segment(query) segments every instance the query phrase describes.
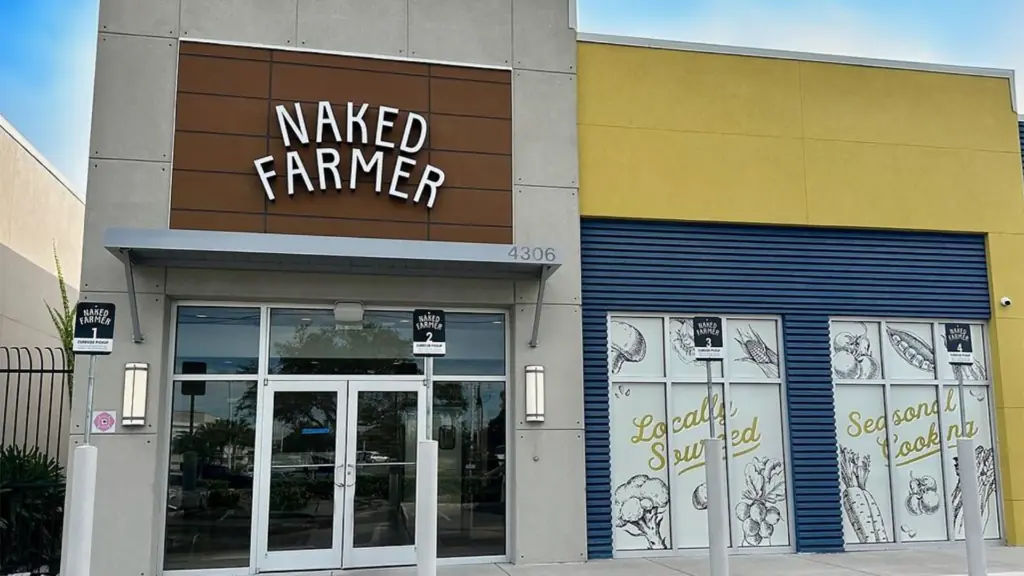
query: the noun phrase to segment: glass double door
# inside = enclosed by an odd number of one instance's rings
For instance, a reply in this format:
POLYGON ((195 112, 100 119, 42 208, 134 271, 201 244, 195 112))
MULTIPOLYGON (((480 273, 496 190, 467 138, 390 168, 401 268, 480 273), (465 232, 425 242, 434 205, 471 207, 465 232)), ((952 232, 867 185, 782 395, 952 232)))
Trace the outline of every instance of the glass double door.
POLYGON ((425 432, 425 397, 422 381, 268 381, 262 399, 258 469, 258 526, 255 561, 258 572, 317 570, 415 564, 416 465, 417 446, 425 432))

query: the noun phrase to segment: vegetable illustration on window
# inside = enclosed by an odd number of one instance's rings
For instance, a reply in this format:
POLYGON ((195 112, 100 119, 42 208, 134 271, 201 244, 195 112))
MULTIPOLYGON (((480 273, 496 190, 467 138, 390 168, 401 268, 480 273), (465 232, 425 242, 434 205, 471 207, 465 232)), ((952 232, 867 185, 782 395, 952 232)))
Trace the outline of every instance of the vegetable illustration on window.
POLYGON ((763 338, 752 326, 748 325, 746 331, 740 329, 736 330, 738 336, 734 339, 739 345, 744 356, 735 359, 740 362, 749 362, 754 364, 763 372, 766 377, 773 378, 779 378, 779 358, 776 350, 774 350, 765 342, 763 338))
POLYGON ((615 320, 611 322, 610 331, 611 364, 610 369, 612 374, 616 374, 621 370, 623 363, 628 362, 634 363, 640 362, 645 358, 647 351, 647 344, 645 338, 638 328, 629 323, 615 320))
POLYGON ((863 329, 863 334, 856 334, 849 332, 840 332, 834 337, 832 345, 832 366, 835 377, 841 379, 874 379, 880 377, 880 364, 873 353, 866 324, 860 323, 863 329))
POLYGON ((770 541, 782 517, 779 506, 785 506, 786 482, 783 464, 778 459, 767 457, 755 457, 744 469, 746 486, 735 509, 737 519, 742 522, 744 546, 771 545, 770 541))
POLYGON ((873 495, 867 489, 867 482, 870 469, 870 456, 859 454, 847 447, 840 446, 840 475, 843 488, 841 497, 843 512, 854 531, 860 543, 869 543, 888 542, 887 532, 881 511, 873 495))
POLYGON ((909 513, 914 516, 935 514, 941 508, 941 496, 938 491, 938 485, 935 479, 931 476, 921 476, 915 477, 911 470, 909 485, 909 492, 905 504, 905 506, 909 513))
POLYGON ((623 528, 626 533, 632 536, 646 539, 647 549, 667 549, 667 543, 661 532, 662 521, 669 504, 668 486, 663 480, 638 473, 614 490, 612 510, 616 527, 623 528))
POLYGON ((909 365, 922 371, 933 372, 935 363, 934 349, 930 344, 915 334, 909 331, 886 326, 886 331, 891 345, 897 355, 909 365))
POLYGON ((679 360, 685 364, 692 364, 695 360, 695 343, 693 337, 693 328, 692 319, 688 318, 672 318, 670 321, 670 339, 672 348, 679 360))
MULTIPOLYGON (((976 464, 978 472, 978 478, 979 496, 983 526, 982 531, 986 530, 995 506, 994 499, 996 488, 996 473, 993 449, 979 445, 975 447, 976 464)), ((961 489, 959 459, 954 456, 954 466, 957 476, 957 483, 952 494, 952 499, 954 514, 954 527, 957 534, 962 534, 964 526, 963 505, 963 498, 961 489)))
MULTIPOLYGON (((952 366, 954 376, 966 380, 971 380, 978 381, 987 379, 987 373, 984 362, 979 358, 975 358, 973 364, 968 365, 958 364, 952 366)), ((938 336, 942 338, 944 346, 946 341, 944 333, 938 336)))

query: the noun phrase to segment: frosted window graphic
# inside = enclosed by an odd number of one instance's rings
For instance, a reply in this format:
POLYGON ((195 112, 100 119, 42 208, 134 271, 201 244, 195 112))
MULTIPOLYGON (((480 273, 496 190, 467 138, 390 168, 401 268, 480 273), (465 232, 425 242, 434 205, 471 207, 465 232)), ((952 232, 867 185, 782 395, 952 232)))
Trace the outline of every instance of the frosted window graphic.
MULTIPOLYGON (((999 505, 996 492, 996 479, 995 454, 991 440, 994 436, 989 410, 989 389, 984 386, 972 386, 965 386, 964 404, 967 408, 967 435, 975 439, 975 460, 979 475, 979 491, 984 532, 986 538, 999 538, 999 505)), ((945 473, 947 489, 951 495, 953 511, 953 526, 956 539, 964 540, 964 519, 958 462, 956 457, 955 439, 949 443, 951 448, 946 459, 945 473)), ((945 413, 946 423, 952 429, 959 429, 961 420, 959 395, 955 388, 946 388, 947 405, 954 407, 945 413)))
POLYGON ((614 521, 614 549, 621 552, 680 548, 702 548, 708 546, 706 469, 704 445, 713 420, 715 436, 725 440, 730 510, 729 516, 733 547, 789 546, 791 541, 779 342, 779 322, 773 318, 723 318, 725 360, 712 363, 712 399, 708 399, 706 363, 695 359, 692 316, 613 316, 609 323, 609 365, 612 432, 612 514, 614 521))
POLYGON ((611 374, 623 377, 660 377, 664 375, 664 339, 662 318, 621 318, 612 320, 609 327, 610 367, 611 374))
POLYGON ((887 323, 885 327, 885 343, 886 365, 885 376, 890 379, 918 379, 935 380, 935 356, 931 324, 903 323, 887 323))
POLYGON ((738 383, 730 385, 730 404, 735 407, 730 412, 730 443, 733 457, 729 463, 730 491, 733 496, 733 541, 741 546, 789 546, 789 522, 786 501, 786 474, 780 390, 779 385, 738 383))
MULTIPOLYGON (((672 384, 672 394, 675 419, 673 426, 673 467, 672 493, 679 495, 682 521, 679 527, 679 548, 704 547, 708 546, 706 466, 703 441, 709 436, 709 425, 710 413, 706 385, 672 384)), ((715 383, 712 387, 716 436, 723 437, 724 421, 723 386, 715 383)))
MULTIPOLYGON (((944 504, 943 506, 941 443, 946 434, 941 434, 938 420, 939 404, 936 398, 936 389, 931 386, 896 386, 891 387, 893 437, 897 501, 903 508, 902 520, 899 527, 903 541, 934 541, 947 539, 944 504)), ((955 449, 955 429, 947 441, 955 449)))
MULTIPOLYGON (((669 336, 671 353, 669 355, 669 365, 670 375, 677 379, 687 379, 706 380, 706 374, 707 368, 704 362, 696 361, 692 318, 669 318, 669 336)), ((723 366, 719 361, 712 364, 712 372, 714 377, 722 378, 723 366)))
POLYGON ((987 343, 983 324, 971 325, 976 363, 961 369, 948 366, 942 322, 832 321, 832 366, 835 393, 845 539, 846 543, 927 542, 963 539, 963 514, 955 449, 962 431, 957 376, 964 375, 967 423, 963 430, 975 443, 986 538, 1000 538, 1000 522, 993 445, 990 388, 987 371, 987 343), (872 370, 878 341, 883 352, 876 378, 865 377, 864 370, 872 370), (875 380, 878 384, 870 385, 864 380, 875 380))
POLYGON ((880 448, 885 445, 884 388, 880 385, 848 385, 837 387, 835 393, 837 412, 837 437, 839 448, 840 488, 845 542, 850 543, 876 543, 893 542, 891 493, 889 484, 888 463, 880 448))
POLYGON ((833 322, 831 326, 832 346, 832 368, 834 378, 841 380, 874 380, 882 378, 882 369, 880 335, 880 327, 879 323, 857 322, 833 322))
POLYGON ((612 420, 630 423, 633 429, 613 437, 613 457, 623 465, 612 468, 612 515, 615 527, 615 541, 621 550, 667 549, 670 545, 669 534, 670 515, 669 506, 667 452, 664 387, 658 384, 634 383, 614 386, 611 410, 612 420))
POLYGON ((735 320, 730 322, 727 334, 731 352, 728 356, 730 363, 729 370, 731 379, 749 378, 758 379, 770 378, 775 379, 779 378, 779 366, 777 328, 776 322, 771 320, 735 320))
POLYGON ((940 331, 939 362, 938 366, 940 377, 945 380, 955 380, 960 374, 965 381, 984 381, 988 379, 987 368, 983 352, 988 349, 985 339, 984 328, 980 325, 971 325, 972 341, 975 350, 974 359, 974 364, 970 366, 950 366, 948 359, 948 354, 945 348, 944 333, 940 331))

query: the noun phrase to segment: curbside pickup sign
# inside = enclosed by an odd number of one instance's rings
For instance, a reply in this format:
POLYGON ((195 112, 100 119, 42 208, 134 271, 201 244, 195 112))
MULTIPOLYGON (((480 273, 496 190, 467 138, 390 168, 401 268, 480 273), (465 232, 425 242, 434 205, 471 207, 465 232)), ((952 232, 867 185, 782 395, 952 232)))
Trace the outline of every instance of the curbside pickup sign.
POLYGON ((693 334, 695 349, 695 359, 700 360, 719 360, 724 358, 722 318, 718 317, 694 317, 693 322, 693 334))
POLYGON ((972 336, 971 328, 968 324, 962 323, 945 323, 944 328, 945 343, 950 365, 972 365, 974 362, 972 336))
POLYGON ((413 355, 418 356, 444 356, 446 352, 446 327, 445 312, 440 310, 432 310, 418 309, 413 312, 413 355))
POLYGON ((81 302, 76 307, 73 336, 73 350, 74 354, 93 355, 109 355, 113 352, 115 305, 111 303, 81 302))

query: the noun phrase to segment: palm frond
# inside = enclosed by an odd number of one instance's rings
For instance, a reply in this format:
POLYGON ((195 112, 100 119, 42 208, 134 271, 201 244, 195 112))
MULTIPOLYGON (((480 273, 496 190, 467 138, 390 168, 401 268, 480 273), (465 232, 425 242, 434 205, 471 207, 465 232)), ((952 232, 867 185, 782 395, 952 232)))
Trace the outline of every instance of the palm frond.
POLYGON ((61 308, 57 309, 44 301, 66 357, 67 366, 73 372, 68 377, 68 383, 69 393, 73 393, 73 374, 75 357, 73 351, 73 342, 75 310, 69 299, 67 286, 56 247, 54 242, 53 250, 56 272, 61 298, 61 308))

